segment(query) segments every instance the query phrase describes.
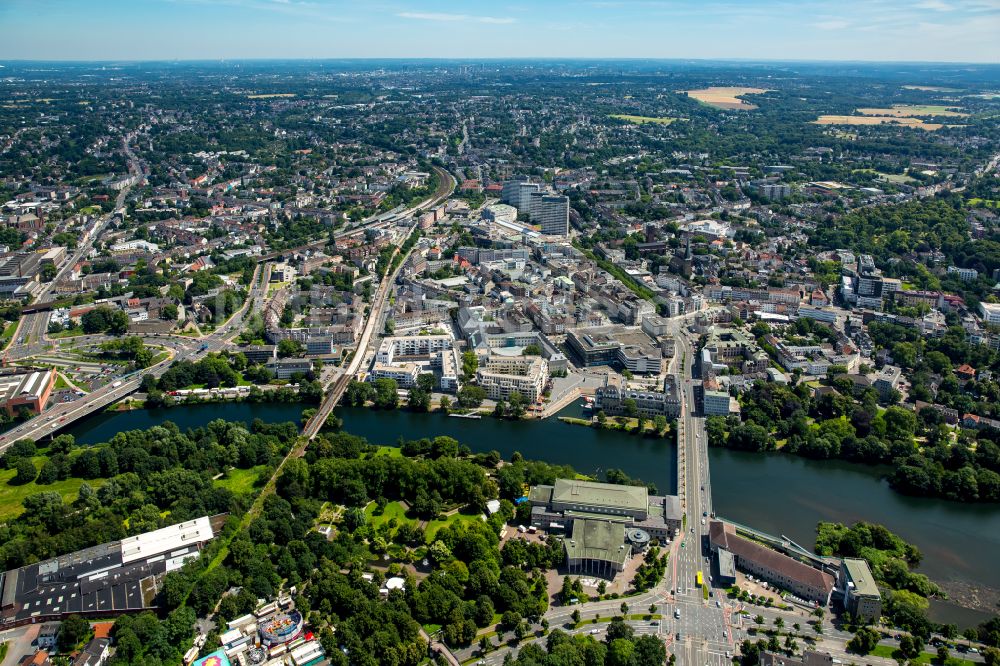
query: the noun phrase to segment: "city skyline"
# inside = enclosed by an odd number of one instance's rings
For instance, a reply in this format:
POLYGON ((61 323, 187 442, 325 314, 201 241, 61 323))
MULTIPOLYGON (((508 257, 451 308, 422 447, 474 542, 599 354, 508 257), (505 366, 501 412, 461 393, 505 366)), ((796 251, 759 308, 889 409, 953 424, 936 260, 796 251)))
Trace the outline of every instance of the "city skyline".
POLYGON ((8 0, 0 5, 0 19, 7 27, 8 38, 0 48, 0 60, 167 60, 371 58, 605 58, 892 61, 1000 63, 1000 0, 897 0, 791 3, 784 0, 690 2, 686 0, 609 0, 581 2, 554 0, 538 7, 523 3, 491 4, 450 0, 353 3, 336 0, 148 0, 140 4, 111 0, 96 5, 80 0, 50 0, 42 13, 28 0, 8 0))

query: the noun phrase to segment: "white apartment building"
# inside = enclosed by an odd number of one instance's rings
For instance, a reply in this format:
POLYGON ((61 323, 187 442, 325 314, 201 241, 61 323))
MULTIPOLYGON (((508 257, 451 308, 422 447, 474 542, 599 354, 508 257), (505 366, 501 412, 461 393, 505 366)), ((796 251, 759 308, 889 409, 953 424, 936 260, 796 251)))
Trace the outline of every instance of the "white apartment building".
POLYGON ((486 391, 489 398, 493 400, 507 400, 513 392, 517 392, 528 401, 535 402, 541 397, 548 379, 548 363, 540 357, 517 357, 491 356, 477 372, 477 382, 486 391))
POLYGON ((1000 325, 1000 304, 981 302, 980 305, 980 310, 984 321, 989 324, 1000 325))
POLYGON ((401 363, 390 365, 376 362, 372 368, 371 377, 373 381, 379 379, 391 379, 395 380, 400 388, 411 388, 416 386, 420 371, 420 366, 414 363, 401 363))
POLYGON ((384 364, 392 364, 396 357, 429 357, 440 351, 449 350, 453 348, 453 339, 448 335, 427 335, 425 336, 401 336, 385 338, 382 342, 376 354, 376 362, 384 364))

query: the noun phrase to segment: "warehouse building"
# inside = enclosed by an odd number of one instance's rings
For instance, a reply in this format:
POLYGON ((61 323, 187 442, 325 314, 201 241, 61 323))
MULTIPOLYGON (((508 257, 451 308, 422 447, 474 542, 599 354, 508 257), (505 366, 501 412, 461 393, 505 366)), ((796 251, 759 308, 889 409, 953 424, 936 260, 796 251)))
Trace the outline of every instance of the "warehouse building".
POLYGON ((55 383, 56 373, 54 369, 47 369, 24 373, 4 374, 0 375, 0 403, 9 415, 14 415, 24 407, 38 415, 44 410, 55 383))
POLYGON ((226 515, 203 517, 115 542, 104 544, 6 572, 0 578, 0 626, 39 622, 58 619, 67 614, 115 617, 124 613, 135 612, 157 607, 157 592, 160 579, 167 573, 181 568, 187 560, 198 557, 202 549, 222 526, 226 515))

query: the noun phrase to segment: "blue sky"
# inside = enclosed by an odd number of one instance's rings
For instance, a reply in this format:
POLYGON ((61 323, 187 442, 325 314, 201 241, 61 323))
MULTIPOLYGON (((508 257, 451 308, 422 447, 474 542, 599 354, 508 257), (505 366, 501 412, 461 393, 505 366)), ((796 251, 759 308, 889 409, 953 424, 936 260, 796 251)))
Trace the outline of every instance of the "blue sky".
POLYGON ((1000 62, 1000 0, 510 0, 233 0, 0 0, 0 21, 5 39, 0 40, 0 59, 50 59, 61 60, 394 57, 595 57, 801 59, 1000 62))

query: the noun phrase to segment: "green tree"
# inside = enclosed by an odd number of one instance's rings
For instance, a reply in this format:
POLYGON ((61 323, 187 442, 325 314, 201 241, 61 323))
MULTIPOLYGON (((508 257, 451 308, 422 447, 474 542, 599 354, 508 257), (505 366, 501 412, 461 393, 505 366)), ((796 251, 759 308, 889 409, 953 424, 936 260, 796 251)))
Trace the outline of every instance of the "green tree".
POLYGON ((16 461, 14 469, 17 472, 11 482, 16 485, 24 485, 30 483, 35 480, 38 475, 38 471, 30 458, 21 458, 16 461))
POLYGON ((277 349, 278 356, 282 358, 293 357, 297 357, 303 355, 306 351, 304 346, 299 340, 283 339, 279 341, 277 349))
POLYGON ((398 405, 399 400, 397 383, 394 379, 388 378, 378 378, 373 383, 375 393, 374 400, 375 406, 381 409, 395 409, 398 405))
POLYGON ((72 614, 63 619, 60 625, 57 641, 60 652, 67 653, 73 650, 85 640, 89 635, 91 631, 89 622, 80 615, 72 614))

